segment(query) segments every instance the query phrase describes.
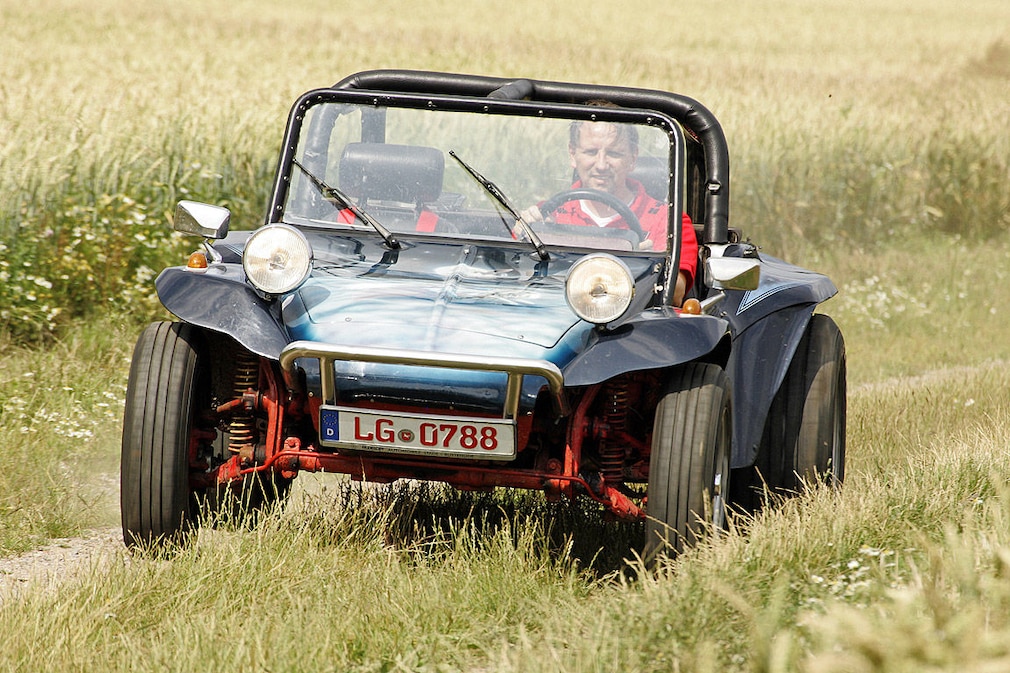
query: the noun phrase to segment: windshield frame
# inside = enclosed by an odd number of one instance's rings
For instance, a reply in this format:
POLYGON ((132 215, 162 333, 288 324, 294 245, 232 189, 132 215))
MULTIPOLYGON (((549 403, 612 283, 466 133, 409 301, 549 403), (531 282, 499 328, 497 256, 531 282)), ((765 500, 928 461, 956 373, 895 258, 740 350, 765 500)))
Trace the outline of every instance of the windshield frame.
MULTIPOLYGON (((612 107, 463 96, 379 92, 360 90, 317 89, 302 95, 291 109, 278 164, 266 221, 270 223, 283 221, 288 193, 292 183, 292 174, 296 169, 294 162, 303 134, 303 126, 310 108, 324 104, 345 104, 368 107, 378 110, 385 108, 408 108, 420 110, 441 110, 475 114, 549 118, 574 121, 632 123, 657 128, 665 134, 670 143, 670 177, 666 202, 670 204, 667 249, 663 254, 672 268, 678 268, 681 242, 681 215, 685 208, 686 142, 681 123, 659 111, 622 107, 612 107)), ((362 129, 362 135, 372 142, 384 142, 384 115, 377 113, 375 122, 362 129)), ((621 251, 621 254, 657 256, 659 251, 621 251)), ((333 124, 323 116, 315 122, 323 130, 333 124)), ((401 233, 400 238, 411 238, 413 234, 401 233)), ((418 237, 429 237, 433 235, 417 233, 418 237)), ((320 132, 310 128, 309 135, 320 132)))

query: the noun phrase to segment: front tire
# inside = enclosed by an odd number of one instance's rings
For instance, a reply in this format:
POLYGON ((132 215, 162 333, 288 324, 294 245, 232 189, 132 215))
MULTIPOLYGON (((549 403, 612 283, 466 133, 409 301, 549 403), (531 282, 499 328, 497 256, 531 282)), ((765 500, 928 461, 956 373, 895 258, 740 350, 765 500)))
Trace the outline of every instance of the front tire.
POLYGON ((121 473, 121 510, 124 541, 130 547, 160 541, 177 539, 193 522, 192 495, 189 482, 189 449, 194 424, 201 363, 194 329, 185 323, 157 322, 148 326, 140 336, 134 350, 126 398, 123 433, 121 473))
POLYGON ((732 418, 730 384, 724 369, 712 364, 692 363, 678 369, 668 384, 666 393, 656 408, 649 473, 645 548, 644 557, 650 563, 665 552, 678 553, 699 540, 708 529, 715 530, 724 528, 726 523, 726 498, 729 486, 732 418))

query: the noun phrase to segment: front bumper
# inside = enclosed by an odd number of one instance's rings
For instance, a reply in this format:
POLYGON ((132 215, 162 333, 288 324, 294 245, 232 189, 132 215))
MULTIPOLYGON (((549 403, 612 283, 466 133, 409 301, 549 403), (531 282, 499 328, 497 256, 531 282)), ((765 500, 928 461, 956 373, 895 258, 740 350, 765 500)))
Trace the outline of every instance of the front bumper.
POLYGON ((353 362, 476 372, 506 375, 507 379, 501 418, 515 420, 518 416, 524 376, 536 376, 546 380, 555 413, 559 416, 567 416, 570 411, 564 388, 564 376, 556 365, 548 361, 494 356, 439 353, 402 349, 334 345, 309 341, 295 341, 284 348, 279 359, 289 386, 293 387, 298 359, 316 359, 319 364, 322 403, 328 405, 337 404, 337 394, 334 371, 334 362, 353 362))

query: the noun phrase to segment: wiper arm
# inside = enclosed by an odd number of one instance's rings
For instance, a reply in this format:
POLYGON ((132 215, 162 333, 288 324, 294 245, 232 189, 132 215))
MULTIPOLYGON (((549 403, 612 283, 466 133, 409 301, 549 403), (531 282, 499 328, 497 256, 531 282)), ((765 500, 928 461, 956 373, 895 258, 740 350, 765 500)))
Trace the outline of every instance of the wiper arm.
POLYGON ((387 228, 363 210, 354 204, 350 198, 345 193, 334 187, 328 185, 302 165, 298 160, 292 158, 292 163, 304 173, 325 199, 331 199, 337 201, 341 205, 349 210, 359 219, 369 225, 381 235, 388 247, 395 249, 400 249, 401 245, 395 235, 387 228))
POLYGON ((545 245, 531 227, 511 204, 507 198, 495 184, 487 179, 458 156, 452 149, 447 153, 455 160, 483 187, 485 191, 511 215, 533 245, 541 261, 548 261, 550 257, 545 245))

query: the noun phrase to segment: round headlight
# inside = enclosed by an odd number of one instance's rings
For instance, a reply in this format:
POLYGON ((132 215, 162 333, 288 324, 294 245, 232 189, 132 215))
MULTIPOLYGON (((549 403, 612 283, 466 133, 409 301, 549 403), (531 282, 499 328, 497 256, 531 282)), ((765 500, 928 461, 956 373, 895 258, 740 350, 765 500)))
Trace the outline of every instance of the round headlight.
POLYGON ((619 259, 610 255, 595 254, 586 256, 574 264, 570 270, 566 282, 566 298, 573 311, 582 319, 597 324, 605 324, 618 318, 626 311, 634 295, 635 289, 634 279, 627 265, 619 259))
POLYGON ((300 286, 306 279, 311 271, 312 249, 302 233, 290 226, 279 224, 272 224, 263 227, 252 234, 247 241, 243 254, 243 267, 247 278, 252 285, 266 294, 275 295, 286 293, 300 286))

